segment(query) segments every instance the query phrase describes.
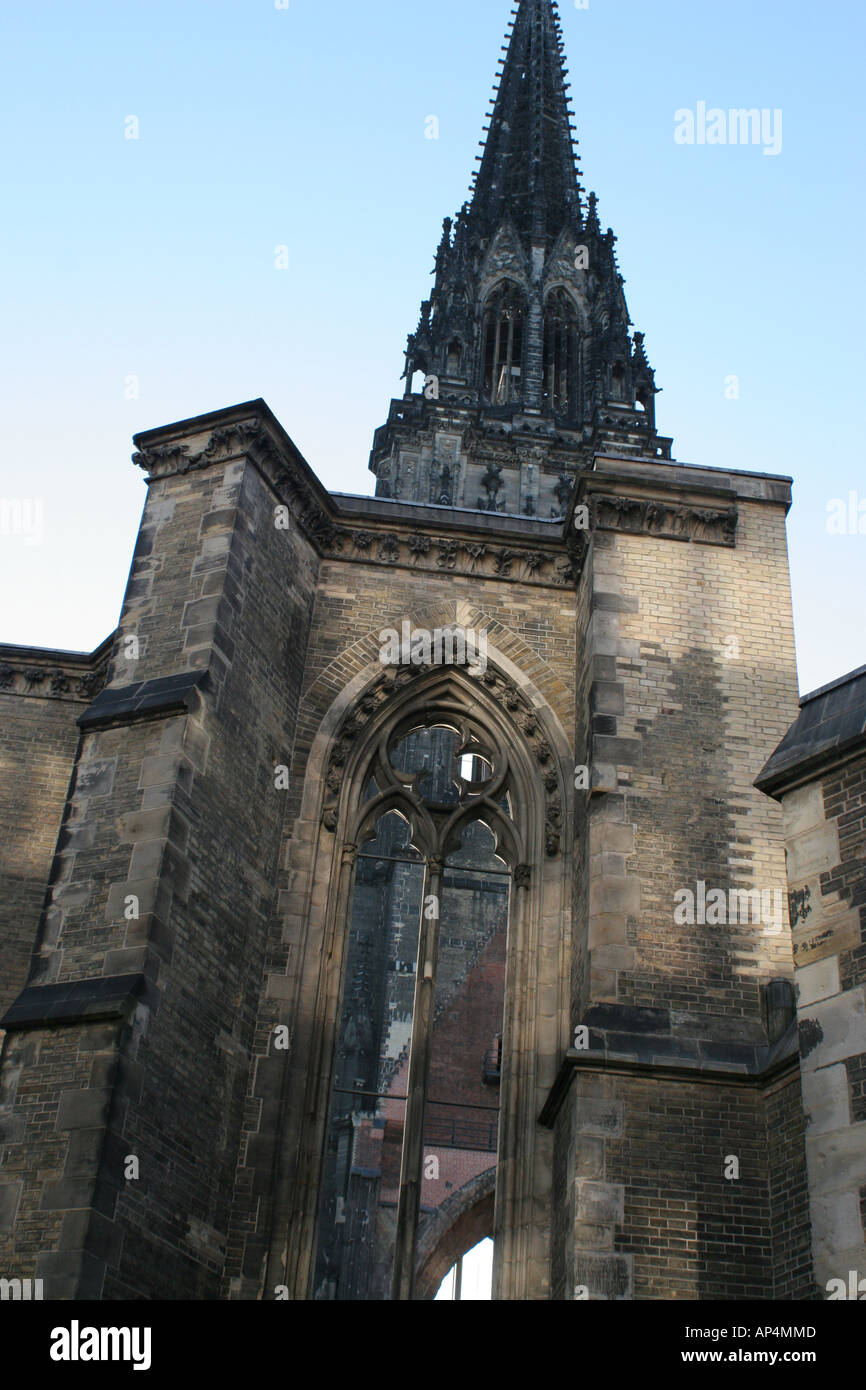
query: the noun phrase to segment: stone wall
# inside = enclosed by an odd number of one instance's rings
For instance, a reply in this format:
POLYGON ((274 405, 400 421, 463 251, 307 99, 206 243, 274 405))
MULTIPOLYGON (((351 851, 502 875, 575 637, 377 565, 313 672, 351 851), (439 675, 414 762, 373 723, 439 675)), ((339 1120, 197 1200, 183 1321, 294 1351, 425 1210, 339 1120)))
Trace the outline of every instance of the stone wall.
POLYGON ((78 740, 77 718, 100 688, 111 640, 90 656, 0 645, 0 1017, 25 985, 74 764, 78 740))
MULTIPOLYGON (((751 783, 791 716, 795 690, 785 539, 786 482, 605 458, 581 482, 593 522, 587 537, 557 524, 364 499, 328 498, 262 402, 139 437, 150 490, 106 688, 80 717, 81 746, 32 978, 8 1011, 0 1109, 0 1263, 10 1276, 45 1278, 49 1297, 273 1298, 282 1286, 307 1297, 325 1114, 342 983, 345 908, 356 846, 340 838, 344 785, 381 713, 401 698, 401 686, 382 688, 381 632, 458 626, 486 632, 492 663, 486 676, 431 672, 428 684, 507 738, 527 862, 515 863, 509 928, 500 1164, 496 1191, 497 1285, 509 1298, 569 1297, 584 1282, 595 1297, 806 1297, 801 1137, 790 1032, 769 1022, 766 986, 794 973, 787 924, 678 922, 675 895, 692 886, 785 892, 780 812, 751 783), (587 1049, 569 1049, 577 1024, 590 1030, 587 1049), (574 792, 575 766, 587 765, 592 785, 574 792), (738 1158, 740 1177, 724 1176, 726 1157, 738 1158), (544 1108, 556 1134, 537 1124, 544 1108)), ((857 1105, 862 1045, 845 1055, 857 1105)), ((855 952, 841 966, 861 991, 855 952)), ((424 1249, 428 1282, 441 1257, 424 1249)))
POLYGON ((216 1298, 226 1258, 242 1119, 255 1039, 257 993, 267 972, 267 925, 273 910, 283 804, 274 773, 290 756, 315 574, 314 554, 293 519, 285 531, 275 527, 276 495, 263 469, 246 459, 238 436, 179 428, 170 447, 150 436, 143 441, 151 485, 107 689, 85 715, 81 757, 68 811, 68 835, 58 855, 35 988, 14 1007, 4 1068, 5 1178, 23 1185, 15 1224, 0 1243, 3 1268, 24 1272, 36 1252, 24 1233, 40 1228, 35 1274, 46 1279, 46 1296, 216 1298), (129 982, 110 1025, 89 1023, 103 991, 118 980, 129 982), (197 467, 176 468, 199 445, 197 467))
POLYGON ((676 502, 665 500, 675 470, 601 459, 577 490, 595 523, 578 593, 588 617, 582 667, 592 678, 577 714, 589 729, 592 790, 585 800, 587 881, 576 883, 575 1017, 589 1032, 572 1051, 546 1109, 557 1134, 556 1185, 572 1221, 554 1212, 554 1290, 567 1299, 581 1286, 594 1298, 807 1298, 812 1292, 795 1043, 790 1027, 768 1031, 766 986, 793 978, 781 818, 751 784, 796 708, 796 673, 785 532, 786 496, 774 483, 748 488, 736 477, 709 478, 700 470, 678 470, 676 502), (681 521, 709 515, 689 487, 715 486, 715 516, 723 513, 722 486, 730 487, 735 526, 727 532, 681 521), (732 892, 758 890, 758 919, 730 912, 732 892), (701 914, 699 882, 725 896, 725 915, 701 914), (786 1207, 780 1198, 780 1125, 789 1182, 786 1207), (685 889, 692 892, 695 912, 676 916, 685 889), (728 1157, 739 1164, 738 1177, 724 1176, 728 1157), (578 1076, 568 1093, 569 1064, 578 1076))
POLYGON ((783 804, 796 970, 812 1232, 816 1278, 823 1296, 839 1296, 837 1280, 849 1298, 852 1279, 866 1293, 866 1227, 863 1216, 863 1197, 866 1186, 866 1106, 864 1100, 866 1037, 866 672, 865 668, 802 699, 800 715, 760 775, 758 785, 783 804))

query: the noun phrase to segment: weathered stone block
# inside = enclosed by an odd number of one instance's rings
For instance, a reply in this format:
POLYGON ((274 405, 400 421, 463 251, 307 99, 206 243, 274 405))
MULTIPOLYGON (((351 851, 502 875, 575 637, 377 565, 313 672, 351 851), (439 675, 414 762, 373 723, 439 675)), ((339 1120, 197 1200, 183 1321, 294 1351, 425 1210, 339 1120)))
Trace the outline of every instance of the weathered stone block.
POLYGON ((65 1091, 60 1096, 56 1126, 58 1130, 77 1129, 85 1129, 104 1123, 111 1097, 111 1090, 104 1088, 65 1091))
POLYGON ((16 1179, 10 1180, 3 1178, 0 1182, 0 1234, 7 1234, 13 1230, 23 1185, 22 1180, 16 1179))

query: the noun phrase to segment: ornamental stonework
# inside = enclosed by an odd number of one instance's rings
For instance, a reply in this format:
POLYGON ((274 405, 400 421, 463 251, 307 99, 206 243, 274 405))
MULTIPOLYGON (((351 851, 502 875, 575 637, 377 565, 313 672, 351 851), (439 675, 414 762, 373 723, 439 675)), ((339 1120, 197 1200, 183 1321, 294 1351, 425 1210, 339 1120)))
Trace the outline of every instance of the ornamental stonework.
MULTIPOLYGON (((546 807, 545 840, 546 854, 552 858, 560 853, 562 838, 563 812, 562 790, 553 752, 529 700, 507 676, 489 666, 483 673, 460 667, 469 679, 483 685, 497 704, 505 708, 521 731, 538 765, 544 786, 546 807)), ((322 813, 322 824, 331 833, 335 833, 338 825, 338 802, 344 779, 344 769, 353 747, 374 716, 393 694, 422 677, 444 668, 430 665, 390 667, 365 693, 358 703, 346 716, 334 744, 325 778, 326 795, 322 813)))

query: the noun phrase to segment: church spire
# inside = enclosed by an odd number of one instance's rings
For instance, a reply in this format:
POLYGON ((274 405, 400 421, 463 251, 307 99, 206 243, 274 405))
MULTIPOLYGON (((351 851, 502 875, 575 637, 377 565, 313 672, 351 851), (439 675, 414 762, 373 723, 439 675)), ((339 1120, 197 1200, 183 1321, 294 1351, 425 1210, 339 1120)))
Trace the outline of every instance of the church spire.
POLYGON ((403 399, 392 402, 387 423, 376 431, 370 461, 379 496, 425 504, 548 517, 563 515, 567 480, 591 465, 598 452, 649 459, 670 458, 671 441, 656 434, 655 379, 641 334, 633 336, 612 231, 602 232, 594 193, 584 206, 576 163, 561 33, 555 0, 521 0, 514 12, 471 201, 445 222, 436 254, 433 287, 407 344, 403 399))
POLYGON ((518 230, 525 237, 556 236, 567 221, 578 229, 583 218, 568 96, 569 84, 555 0, 520 0, 514 15, 501 73, 494 91, 494 97, 469 214, 470 227, 478 236, 490 235, 507 215, 518 230))

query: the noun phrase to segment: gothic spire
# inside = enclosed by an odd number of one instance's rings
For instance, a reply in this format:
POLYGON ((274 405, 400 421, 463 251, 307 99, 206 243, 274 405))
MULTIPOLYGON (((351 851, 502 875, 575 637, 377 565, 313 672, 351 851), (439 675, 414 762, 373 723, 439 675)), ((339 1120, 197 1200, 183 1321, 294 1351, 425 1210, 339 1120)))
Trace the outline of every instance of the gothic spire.
POLYGON ((579 228, 582 217, 580 191, 568 99, 568 83, 556 0, 520 0, 514 16, 491 112, 469 215, 473 230, 481 236, 489 236, 508 214, 522 236, 556 236, 566 221, 579 228))
POLYGON ((563 515, 569 480, 601 453, 650 459, 670 458, 672 440, 657 435, 655 417, 656 384, 641 335, 633 335, 612 231, 602 232, 595 193, 583 204, 572 136, 562 42, 555 0, 521 0, 514 11, 472 199, 444 224, 436 255, 434 284, 406 350, 405 392, 375 436, 370 462, 380 496, 427 505, 448 505, 542 517, 563 515))

